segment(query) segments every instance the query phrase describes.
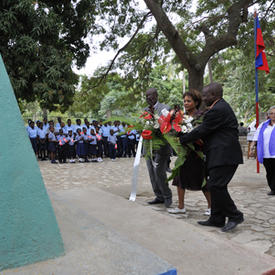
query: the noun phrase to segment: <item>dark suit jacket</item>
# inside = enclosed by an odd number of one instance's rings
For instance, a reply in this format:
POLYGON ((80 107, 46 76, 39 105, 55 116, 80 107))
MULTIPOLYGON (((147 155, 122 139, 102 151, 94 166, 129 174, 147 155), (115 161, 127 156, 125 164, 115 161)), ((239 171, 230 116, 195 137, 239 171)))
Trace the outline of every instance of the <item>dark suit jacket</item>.
POLYGON ((234 113, 231 107, 224 99, 220 99, 213 107, 213 108, 206 112, 203 121, 203 123, 189 133, 184 135, 180 139, 182 143, 194 141, 201 138, 204 142, 204 150, 206 157, 207 168, 209 169, 214 167, 228 165, 234 165, 243 163, 242 153, 238 138, 238 123, 234 113))

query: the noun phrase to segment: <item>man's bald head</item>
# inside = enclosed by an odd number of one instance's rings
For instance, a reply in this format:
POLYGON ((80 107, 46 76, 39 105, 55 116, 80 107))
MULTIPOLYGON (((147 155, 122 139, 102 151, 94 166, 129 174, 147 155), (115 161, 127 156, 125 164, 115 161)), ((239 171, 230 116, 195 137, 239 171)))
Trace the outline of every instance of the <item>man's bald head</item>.
POLYGON ((223 97, 223 89, 221 84, 219 83, 211 83, 203 88, 202 93, 202 98, 206 105, 206 106, 210 106, 213 102, 223 97))
POLYGON ((146 100, 149 106, 153 106, 157 103, 158 97, 158 93, 156 88, 149 88, 146 92, 146 100))

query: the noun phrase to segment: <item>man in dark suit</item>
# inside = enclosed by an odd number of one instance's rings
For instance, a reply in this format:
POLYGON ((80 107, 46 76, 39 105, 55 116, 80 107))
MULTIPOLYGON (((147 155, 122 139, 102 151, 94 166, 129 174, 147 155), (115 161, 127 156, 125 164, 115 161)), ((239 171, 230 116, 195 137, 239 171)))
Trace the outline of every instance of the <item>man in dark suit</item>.
POLYGON ((207 174, 207 185, 211 194, 211 217, 206 221, 199 221, 199 225, 222 227, 223 232, 231 230, 244 220, 243 215, 236 207, 228 191, 227 186, 236 171, 239 164, 243 163, 242 153, 238 138, 238 123, 234 113, 229 104, 222 98, 223 94, 222 84, 217 83, 213 83, 203 88, 202 93, 202 98, 209 110, 205 114, 202 124, 189 133, 180 136, 180 140, 182 144, 200 139, 204 140, 204 151, 206 156, 207 174), (228 221, 225 226, 225 218, 228 217, 228 221))
MULTIPOLYGON (((166 171, 168 167, 168 163, 171 153, 171 149, 168 144, 163 146, 158 150, 154 151, 152 155, 146 162, 153 190, 156 196, 154 200, 147 202, 150 204, 155 204, 164 203, 167 208, 172 204, 172 193, 168 185, 166 171)), ((146 100, 149 106, 145 110, 153 115, 153 117, 156 113, 159 117, 164 110, 170 110, 169 106, 158 102, 158 94, 156 88, 151 88, 146 91, 146 100)))

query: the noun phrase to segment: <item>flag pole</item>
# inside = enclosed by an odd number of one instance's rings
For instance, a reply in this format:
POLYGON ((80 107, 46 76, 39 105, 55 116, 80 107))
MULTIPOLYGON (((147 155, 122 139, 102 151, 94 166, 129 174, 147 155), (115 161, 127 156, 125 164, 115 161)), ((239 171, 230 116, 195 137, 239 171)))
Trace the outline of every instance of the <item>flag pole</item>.
MULTIPOLYGON (((256 107, 256 128, 258 128, 259 124, 259 109, 258 92, 258 70, 256 66, 256 60, 257 50, 256 46, 257 36, 257 27, 256 23, 257 13, 255 10, 254 15, 254 41, 255 59, 255 89, 256 107)), ((256 156, 257 168, 257 173, 261 172, 260 171, 260 167, 259 162, 257 157, 256 156)))

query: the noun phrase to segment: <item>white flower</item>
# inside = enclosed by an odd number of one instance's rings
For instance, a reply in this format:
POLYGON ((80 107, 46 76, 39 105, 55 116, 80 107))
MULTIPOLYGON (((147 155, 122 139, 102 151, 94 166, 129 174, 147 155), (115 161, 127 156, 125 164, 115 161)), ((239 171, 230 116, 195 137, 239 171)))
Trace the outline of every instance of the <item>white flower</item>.
POLYGON ((187 133, 188 132, 188 128, 184 125, 182 127, 182 131, 183 133, 187 133))
POLYGON ((193 129, 193 125, 191 123, 187 123, 186 127, 187 125, 187 129, 188 127, 191 131, 193 129))
POLYGON ((164 117, 168 116, 169 112, 167 109, 163 109, 161 112, 163 116, 166 116, 164 117))
POLYGON ((191 116, 186 116, 188 115, 184 116, 184 120, 187 124, 192 122, 193 121, 193 117, 191 116))
POLYGON ((152 126, 156 129, 158 129, 160 127, 158 121, 155 121, 154 126, 152 126))

